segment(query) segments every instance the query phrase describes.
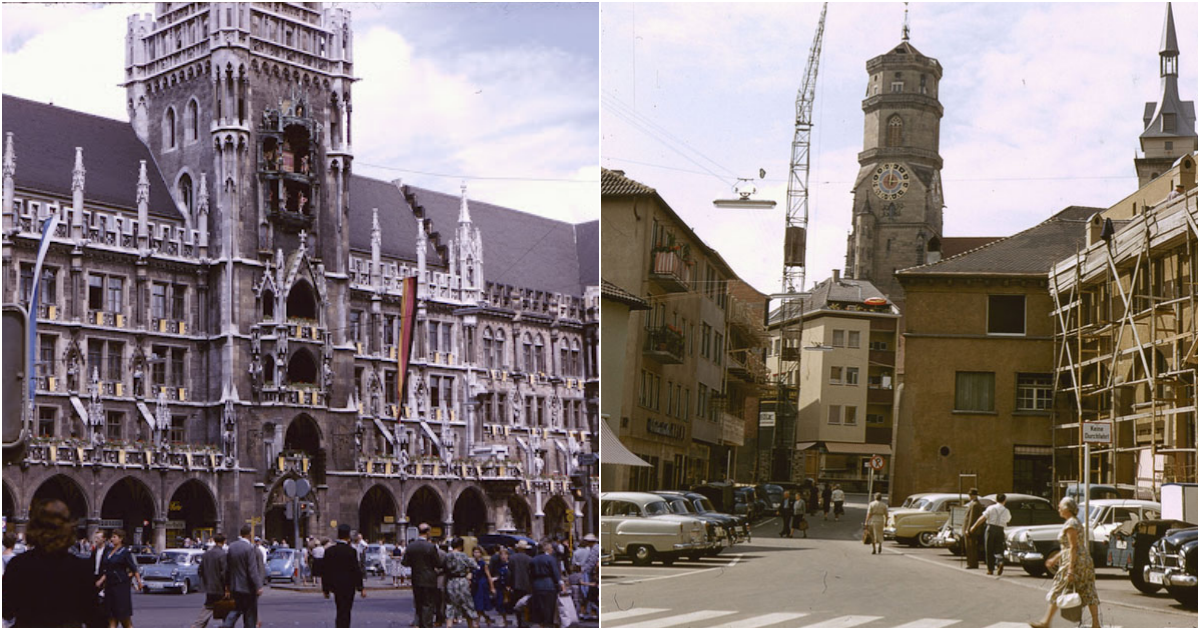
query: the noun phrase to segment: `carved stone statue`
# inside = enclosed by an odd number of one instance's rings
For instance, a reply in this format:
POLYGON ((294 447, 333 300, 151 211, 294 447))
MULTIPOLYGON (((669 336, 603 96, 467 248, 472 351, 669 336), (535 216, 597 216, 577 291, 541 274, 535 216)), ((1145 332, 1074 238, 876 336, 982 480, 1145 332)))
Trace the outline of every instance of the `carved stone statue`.
POLYGON ((535 455, 534 460, 534 477, 541 477, 543 473, 545 462, 543 458, 540 453, 535 455))
POLYGON ((426 409, 428 392, 423 375, 417 375, 415 379, 416 383, 415 392, 415 400, 418 413, 418 417, 424 415, 426 409))
POLYGON ((327 356, 323 362, 323 372, 322 372, 324 388, 326 392, 331 392, 334 384, 334 373, 331 367, 329 358, 327 356))

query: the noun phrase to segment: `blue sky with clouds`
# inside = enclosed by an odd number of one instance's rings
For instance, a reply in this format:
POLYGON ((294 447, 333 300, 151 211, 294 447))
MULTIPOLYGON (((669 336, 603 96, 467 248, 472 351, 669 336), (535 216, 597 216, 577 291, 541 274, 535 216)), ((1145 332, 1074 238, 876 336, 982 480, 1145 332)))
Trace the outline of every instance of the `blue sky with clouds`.
MULTIPOLYGON (((352 11, 355 36, 354 117, 356 172, 386 180, 400 178, 415 185, 457 194, 462 176, 487 179, 468 179, 468 197, 573 222, 598 218, 599 56, 598 8, 596 4, 446 4, 331 3, 352 11)), ((125 120, 125 91, 117 85, 123 79, 125 26, 128 14, 153 12, 153 4, 5 5, 0 13, 3 29, 2 85, 4 93, 125 120)))
MULTIPOLYGON (((1160 88, 1158 57, 1166 3, 1012 3, 998 4, 914 3, 908 6, 912 45, 943 65, 941 147, 945 196, 944 233, 949 236, 1006 236, 1032 226, 1069 205, 1110 206, 1136 188, 1134 165, 1144 103, 1158 100, 1160 88)), ((782 232, 796 100, 821 7, 820 3, 758 4, 602 4, 602 167, 625 170, 628 176, 654 188, 745 279, 762 292, 778 292, 782 273, 782 232), (730 197, 730 178, 757 176, 760 167, 768 172, 757 196, 779 202, 775 211, 716 210, 711 201, 730 197)), ((904 4, 831 3, 828 11, 817 89, 812 140, 807 285, 822 280, 843 267, 858 152, 863 151, 863 100, 867 83, 866 62, 900 43, 904 4)), ((1180 49, 1180 90, 1183 100, 1197 101, 1197 3, 1172 4, 1180 49)))

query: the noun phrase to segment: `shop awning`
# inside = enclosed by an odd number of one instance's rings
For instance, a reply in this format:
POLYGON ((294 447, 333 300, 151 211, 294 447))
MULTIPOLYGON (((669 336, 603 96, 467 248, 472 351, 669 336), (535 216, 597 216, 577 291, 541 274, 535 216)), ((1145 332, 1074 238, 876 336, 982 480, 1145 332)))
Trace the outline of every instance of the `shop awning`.
POLYGON ((70 396, 70 401, 76 412, 82 421, 86 424, 88 423, 88 414, 86 408, 81 400, 78 396, 70 396))
POLYGON ((374 418, 374 423, 389 443, 395 446, 396 440, 393 432, 388 429, 380 419, 374 418))
POLYGON ((817 442, 802 442, 796 444, 795 449, 797 451, 801 451, 806 450, 812 448, 817 445, 817 442))
POLYGON ((843 454, 884 455, 890 456, 892 453, 890 445, 884 444, 852 443, 836 442, 825 442, 826 451, 830 453, 843 454))
POLYGON ((628 450, 620 441, 606 422, 601 421, 601 464, 608 464, 649 467, 650 465, 628 450))
POLYGON ((152 431, 155 429, 156 425, 154 416, 145 403, 141 401, 137 401, 136 406, 152 431))

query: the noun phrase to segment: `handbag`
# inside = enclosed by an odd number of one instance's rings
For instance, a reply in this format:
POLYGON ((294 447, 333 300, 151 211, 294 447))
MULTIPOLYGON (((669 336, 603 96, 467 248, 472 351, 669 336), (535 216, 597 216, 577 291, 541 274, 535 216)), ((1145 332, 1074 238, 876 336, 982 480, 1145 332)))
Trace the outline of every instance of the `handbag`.
POLYGON ((1069 622, 1078 623, 1082 618, 1082 600, 1080 595, 1074 591, 1061 593, 1055 600, 1056 607, 1058 607, 1063 618, 1069 622))
POLYGON ((225 619, 235 608, 235 602, 232 596, 226 596, 213 603, 212 609, 214 619, 225 619))
POLYGON ((865 546, 871 544, 872 540, 871 532, 868 526, 864 525, 863 530, 862 542, 865 546))
POLYGON ((805 531, 809 529, 809 524, 807 520, 801 515, 801 520, 796 524, 795 528, 801 531, 805 531))

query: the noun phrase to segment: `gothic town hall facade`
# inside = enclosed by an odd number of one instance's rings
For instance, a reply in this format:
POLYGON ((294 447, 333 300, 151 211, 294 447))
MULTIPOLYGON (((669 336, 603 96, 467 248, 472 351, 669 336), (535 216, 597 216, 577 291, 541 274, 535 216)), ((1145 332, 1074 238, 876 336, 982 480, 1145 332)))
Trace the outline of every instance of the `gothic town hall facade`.
POLYGON ((6 453, 3 472, 4 516, 21 532, 34 500, 61 498, 89 529, 123 527, 136 542, 169 548, 182 537, 234 532, 245 522, 269 538, 291 538, 284 481, 308 480, 299 521, 301 534, 330 535, 334 524, 349 523, 372 540, 393 540, 418 522, 429 522, 448 535, 511 530, 536 537, 581 529, 586 508, 573 498, 570 476, 591 447, 597 412, 598 221, 574 225, 468 199, 466 187, 449 194, 354 175, 353 134, 368 132, 352 122, 353 36, 349 11, 310 3, 158 3, 155 15, 130 16, 126 44, 127 123, 7 96, 3 99, 3 302, 24 306, 37 320, 35 387, 24 449, 6 453), (402 304, 417 299, 404 399, 398 393, 402 304), (31 289, 45 219, 57 214, 35 304, 31 289), (401 291, 408 277, 416 277, 415 297, 401 291))

